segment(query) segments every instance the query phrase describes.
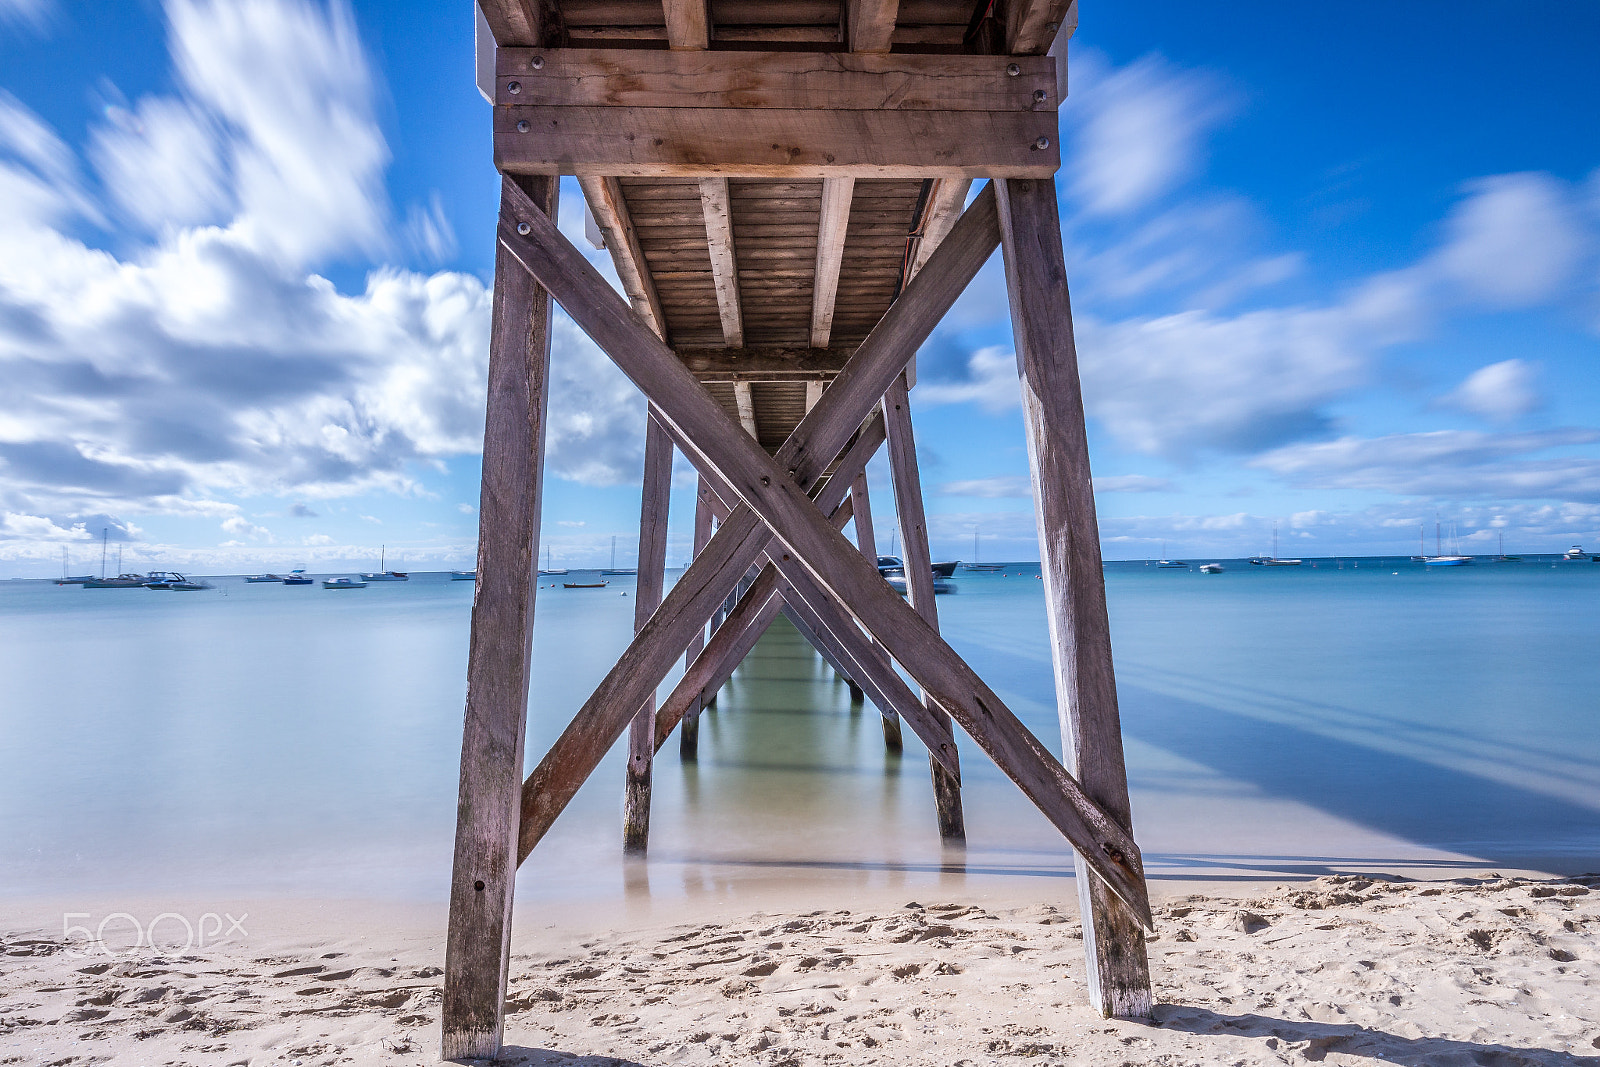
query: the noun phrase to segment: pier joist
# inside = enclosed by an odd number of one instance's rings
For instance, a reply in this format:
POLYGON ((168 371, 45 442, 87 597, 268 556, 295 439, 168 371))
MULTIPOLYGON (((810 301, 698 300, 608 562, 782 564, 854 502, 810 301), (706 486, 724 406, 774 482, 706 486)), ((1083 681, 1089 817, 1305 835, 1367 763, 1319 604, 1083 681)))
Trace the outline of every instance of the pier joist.
POLYGON ((1106 1014, 1147 1015, 1151 1007, 1143 931, 1152 921, 1128 800, 1055 192, 1065 39, 1077 19, 1071 0, 1021 0, 974 8, 968 0, 843 0, 821 4, 727 0, 604 5, 594 0, 479 0, 498 50, 493 80, 495 160, 503 174, 478 600, 475 608, 444 1020, 446 1057, 495 1056, 500 1044, 513 875, 613 745, 628 736, 624 847, 642 853, 648 843, 651 760, 676 728, 685 759, 696 755, 699 716, 776 615, 786 612, 840 674, 879 708, 892 747, 905 721, 929 750, 939 833, 950 844, 964 838, 956 725, 1023 790, 1070 842, 1078 863, 1093 1000, 1106 1014), (996 248, 1003 244, 1043 542, 1045 588, 1069 771, 939 635, 910 406, 915 353, 996 248), (549 336, 534 307, 548 292, 650 401, 634 640, 525 781, 519 744, 526 702, 544 378, 535 354, 549 336), (864 467, 887 442, 909 588, 904 600, 879 576, 864 467), (663 596, 666 506, 674 447, 699 470, 692 563, 663 596), (575 174, 622 283, 622 296, 554 226, 554 179, 575 174), (657 690, 680 655, 685 674, 659 703, 657 690))

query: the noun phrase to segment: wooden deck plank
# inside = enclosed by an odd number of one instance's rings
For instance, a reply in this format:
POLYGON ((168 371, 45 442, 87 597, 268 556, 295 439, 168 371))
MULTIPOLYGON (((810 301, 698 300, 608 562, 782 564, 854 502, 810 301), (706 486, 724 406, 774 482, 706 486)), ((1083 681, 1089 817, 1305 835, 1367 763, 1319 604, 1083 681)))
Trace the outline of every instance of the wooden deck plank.
POLYGON ((525 107, 520 105, 494 108, 494 162, 501 172, 622 176, 767 177, 1051 177, 1060 166, 1059 139, 1054 112, 853 111, 731 108, 525 107))
MULTIPOLYGON (((600 48, 502 49, 497 60, 497 105, 701 108, 960 111, 965 112, 1054 110, 1056 106, 1056 60, 1047 56, 917 55, 779 51, 662 51, 600 48), (1006 69, 1014 64, 1020 72, 1013 77, 1006 69), (1035 99, 1038 90, 1046 91, 1046 100, 1035 99)), ((867 7, 894 7, 885 0, 868 0, 867 7)), ((671 0, 673 5, 694 6, 694 0, 671 0)))

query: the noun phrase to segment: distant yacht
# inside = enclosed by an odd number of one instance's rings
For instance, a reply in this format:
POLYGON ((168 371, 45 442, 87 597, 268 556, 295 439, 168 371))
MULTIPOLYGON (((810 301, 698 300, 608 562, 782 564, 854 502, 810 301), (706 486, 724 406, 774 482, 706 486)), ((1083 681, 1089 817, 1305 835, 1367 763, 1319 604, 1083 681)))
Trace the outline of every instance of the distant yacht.
POLYGON ((1269 556, 1250 557, 1249 564, 1261 566, 1300 566, 1304 562, 1300 559, 1280 559, 1277 554, 1279 549, 1278 540, 1278 528, 1275 523, 1273 533, 1273 553, 1269 556))
POLYGON ((281 579, 283 585, 309 585, 314 584, 314 579, 308 576, 303 569, 295 569, 288 575, 281 579))
POLYGON ((144 575, 133 573, 126 573, 110 578, 94 578, 82 583, 83 588, 141 588, 145 586, 148 578, 144 575))
POLYGON ((145 584, 146 588, 156 590, 185 591, 198 591, 212 588, 211 584, 201 581, 194 581, 177 572, 153 572, 145 584))
POLYGON ((635 575, 638 573, 636 569, 616 568, 616 545, 617 537, 613 535, 611 541, 611 557, 610 566, 600 572, 603 575, 635 575))
POLYGON ((979 549, 979 532, 975 527, 973 536, 974 544, 974 561, 964 565, 963 569, 967 571, 992 573, 1004 570, 1004 564, 984 563, 978 562, 980 558, 979 549))
POLYGON ((1424 556, 1422 561, 1426 566, 1436 567, 1462 566, 1472 563, 1472 557, 1459 554, 1454 524, 1452 528, 1453 554, 1446 554, 1442 553, 1442 533, 1440 524, 1436 522, 1436 553, 1432 556, 1424 556))
POLYGON ((380 556, 380 571, 375 573, 362 573, 361 578, 365 581, 409 581, 409 575, 405 572, 385 570, 386 558, 386 545, 381 547, 380 556))
POLYGON ((275 574, 268 573, 264 574, 252 575, 245 578, 246 583, 280 583, 285 580, 282 576, 275 574))
POLYGON ((451 581, 476 581, 477 577, 477 572, 474 568, 473 570, 455 570, 451 571, 451 581))
POLYGON ((1208 574, 1223 573, 1225 569, 1220 563, 1206 563, 1199 567, 1199 572, 1208 574))
POLYGON ((1499 534, 1499 554, 1491 561, 1499 563, 1522 562, 1522 557, 1518 556, 1507 556, 1504 552, 1503 532, 1499 534))
POLYGON ((569 570, 565 568, 557 569, 553 568, 551 561, 551 549, 547 544, 546 549, 547 557, 546 566, 538 571, 539 576, 557 576, 569 574, 569 570))
MULTIPOLYGON (((1189 565, 1183 561, 1175 561, 1164 558, 1160 558, 1156 563, 1157 568, 1166 569, 1183 569, 1187 570, 1189 565)), ((1162 556, 1165 557, 1166 551, 1166 546, 1164 542, 1162 556)))
POLYGON ((322 584, 324 589, 346 589, 365 588, 367 584, 365 581, 357 581, 347 576, 342 576, 337 578, 325 579, 322 584))
POLYGON ((1574 545, 1561 556, 1562 560, 1569 562, 1587 561, 1593 558, 1600 558, 1600 557, 1592 557, 1584 551, 1581 545, 1574 545))
POLYGON ((69 549, 63 545, 62 552, 63 557, 62 570, 62 576, 54 581, 57 586, 74 584, 81 585, 94 579, 92 575, 70 576, 66 573, 69 567, 69 549))

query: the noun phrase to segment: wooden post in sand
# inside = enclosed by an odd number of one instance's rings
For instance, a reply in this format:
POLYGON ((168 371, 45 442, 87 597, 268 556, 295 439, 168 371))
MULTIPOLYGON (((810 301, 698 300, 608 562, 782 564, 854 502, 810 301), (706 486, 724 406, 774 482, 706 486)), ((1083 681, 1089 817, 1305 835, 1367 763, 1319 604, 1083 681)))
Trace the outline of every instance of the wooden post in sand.
MULTIPOLYGON (((936 629, 938 625, 929 542, 910 409, 907 380, 903 372, 890 387, 883 400, 889 459, 901 534, 903 567, 910 604, 927 625, 936 629)), ((941 837, 947 844, 966 840, 959 778, 935 760, 930 765, 941 837)), ((949 716, 923 693, 923 700, 930 713, 936 715, 948 728, 949 716)))
MULTIPOLYGON (((537 573, 550 349, 550 296, 501 245, 496 257, 476 584, 474 597, 443 1005, 443 1054, 445 1058, 492 1057, 500 1050, 510 942, 537 573)), ((555 212, 558 184, 554 177, 504 178, 505 189, 516 188, 546 213, 555 212)))
MULTIPOLYGON (((1132 822, 1123 752, 1097 524, 1063 250, 1054 182, 1007 179, 999 183, 1004 254, 1040 538, 1041 564, 1064 748, 1085 791, 1131 834, 1132 822)), ((1076 854, 1091 1003, 1106 1016, 1149 1017, 1153 1008, 1143 925, 1101 880, 1086 873, 1083 854, 1076 854)))
MULTIPOLYGON (((693 556, 698 556, 711 536, 713 516, 709 490, 702 479, 697 492, 693 534, 693 556)), ((698 755, 698 739, 699 717, 704 705, 703 699, 697 695, 683 716, 680 734, 680 758, 684 760, 696 760, 698 755)), ((700 628, 693 636, 684 656, 685 669, 688 670, 704 646, 705 628, 700 628)))
MULTIPOLYGON (((877 554, 870 498, 865 472, 857 475, 851 484, 850 493, 854 516, 853 520, 857 545, 864 557, 877 567, 877 554)), ((903 738, 899 718, 891 709, 879 708, 882 713, 883 733, 886 746, 890 751, 903 751, 903 738)), ((863 694, 857 689, 852 689, 852 697, 859 700, 863 694)))
MULTIPOLYGON (((652 412, 647 418, 635 608, 635 630, 641 629, 661 602, 664 584, 673 448, 669 435, 652 412)), ((631 853, 642 853, 647 849, 650 815, 652 768, 655 745, 655 693, 639 707, 631 726, 624 809, 624 850, 631 853)))

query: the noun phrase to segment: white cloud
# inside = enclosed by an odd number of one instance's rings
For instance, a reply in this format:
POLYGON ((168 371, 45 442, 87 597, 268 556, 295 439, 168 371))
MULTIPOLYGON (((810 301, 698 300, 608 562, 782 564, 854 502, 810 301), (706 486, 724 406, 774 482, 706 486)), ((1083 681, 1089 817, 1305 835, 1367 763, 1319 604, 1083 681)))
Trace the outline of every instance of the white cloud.
POLYGON ((554 353, 551 369, 551 391, 547 443, 547 460, 550 470, 565 478, 597 486, 636 482, 642 473, 645 404, 643 396, 602 351, 563 314, 556 315, 553 324, 554 353))
POLYGON ((1134 493, 1170 491, 1174 489, 1173 483, 1166 479, 1142 475, 1120 475, 1116 476, 1100 476, 1093 479, 1094 492, 1119 492, 1134 493))
POLYGON ((1600 502, 1600 460, 1572 457, 1522 459, 1537 453, 1600 442, 1600 431, 1579 427, 1524 433, 1486 433, 1470 431, 1437 431, 1366 438, 1346 437, 1327 442, 1290 445, 1253 459, 1249 465, 1280 475, 1295 485, 1319 489, 1350 489, 1473 500, 1554 498, 1567 501, 1600 502))
POLYGON ((1002 412, 1021 404, 1015 355, 1011 349, 1001 346, 989 346, 974 351, 967 360, 963 378, 954 379, 919 380, 916 392, 917 402, 933 404, 972 402, 990 412, 1002 412))
POLYGON ((334 539, 328 535, 322 534, 315 534, 303 538, 303 544, 310 547, 325 546, 329 546, 334 544, 334 539))
POLYGON ((0 26, 8 23, 36 30, 43 29, 52 4, 50 0, 0 0, 0 26))
POLYGON ((1077 61, 1073 94, 1074 105, 1068 116, 1078 124, 1067 163, 1071 200, 1093 214, 1120 214, 1143 207, 1198 169, 1203 137, 1227 116, 1228 109, 1214 80, 1198 73, 1176 69, 1160 57, 1148 56, 1124 67, 1108 71, 1103 59, 1091 54, 1077 61))
POLYGON ((241 516, 236 515, 223 521, 220 525, 225 532, 232 534, 236 537, 245 537, 255 540, 273 541, 273 537, 268 529, 250 522, 241 516))
POLYGON ((145 98, 134 111, 114 107, 108 108, 110 122, 92 131, 89 152, 105 187, 128 215, 153 232, 167 227, 222 221, 223 213, 232 206, 221 156, 218 130, 205 112, 185 101, 162 98, 145 98))
POLYGON ((1587 236, 1567 185, 1545 173, 1521 173, 1487 177, 1468 184, 1469 196, 1456 206, 1446 225, 1449 240, 1433 257, 1434 268, 1470 298, 1500 308, 1525 307, 1550 301, 1570 282, 1585 251, 1587 236))
POLYGON ((1511 359, 1483 367, 1472 373, 1454 390, 1442 398, 1442 403, 1499 422, 1508 422, 1539 409, 1543 404, 1543 397, 1537 385, 1538 368, 1535 364, 1519 359, 1511 359))
POLYGON ((989 499, 1012 498, 1030 498, 1032 494, 1031 479, 1027 476, 998 476, 989 478, 948 482, 940 485, 938 491, 940 495, 989 499))

